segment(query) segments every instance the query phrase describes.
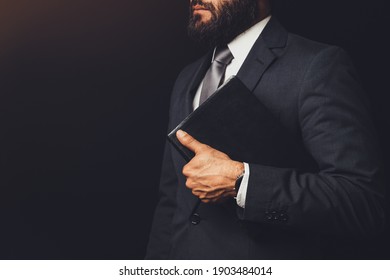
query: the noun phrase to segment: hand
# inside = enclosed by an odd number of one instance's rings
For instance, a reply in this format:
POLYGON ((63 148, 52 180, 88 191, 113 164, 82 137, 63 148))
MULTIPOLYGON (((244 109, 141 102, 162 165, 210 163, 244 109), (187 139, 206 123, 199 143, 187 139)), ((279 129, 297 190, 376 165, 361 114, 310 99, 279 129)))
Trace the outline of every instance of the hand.
POLYGON ((198 141, 186 132, 179 130, 176 135, 180 143, 195 153, 195 155, 189 163, 184 166, 183 171, 183 175, 187 177, 186 185, 192 192, 196 196, 200 198, 203 203, 215 203, 225 201, 227 198, 236 196, 236 192, 234 188, 237 177, 244 171, 244 164, 230 159, 228 155, 198 141))

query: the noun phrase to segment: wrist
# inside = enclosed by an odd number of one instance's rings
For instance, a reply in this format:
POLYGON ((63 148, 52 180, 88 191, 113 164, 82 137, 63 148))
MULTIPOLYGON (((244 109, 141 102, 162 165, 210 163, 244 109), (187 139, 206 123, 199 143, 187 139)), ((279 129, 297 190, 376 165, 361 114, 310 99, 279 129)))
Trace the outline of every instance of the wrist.
POLYGON ((235 190, 237 196, 243 177, 244 177, 245 169, 244 163, 241 163, 241 161, 237 167, 237 174, 235 182, 234 190, 235 190))
POLYGON ((240 177, 242 177, 245 171, 245 168, 244 163, 240 162, 236 162, 235 173, 234 173, 236 180, 240 177))

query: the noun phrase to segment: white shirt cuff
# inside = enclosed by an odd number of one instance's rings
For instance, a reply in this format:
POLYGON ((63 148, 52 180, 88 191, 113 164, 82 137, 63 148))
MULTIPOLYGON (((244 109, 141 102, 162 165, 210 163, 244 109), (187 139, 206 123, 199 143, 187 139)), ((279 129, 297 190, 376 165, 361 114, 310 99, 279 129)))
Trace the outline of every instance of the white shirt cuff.
POLYGON ((237 194, 236 199, 237 205, 241 207, 241 208, 245 208, 246 197, 248 184, 249 180, 250 171, 249 168, 249 164, 248 164, 244 162, 244 166, 245 170, 244 175, 241 182, 239 190, 237 194))

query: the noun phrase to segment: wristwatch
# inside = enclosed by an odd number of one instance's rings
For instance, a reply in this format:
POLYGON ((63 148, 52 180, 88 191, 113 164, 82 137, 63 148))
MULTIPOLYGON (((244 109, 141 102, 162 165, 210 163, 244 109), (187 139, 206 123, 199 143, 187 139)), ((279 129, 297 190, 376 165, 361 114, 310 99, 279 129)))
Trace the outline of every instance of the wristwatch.
POLYGON ((245 173, 245 171, 243 171, 237 178, 235 184, 236 195, 238 194, 241 184, 243 178, 245 173))

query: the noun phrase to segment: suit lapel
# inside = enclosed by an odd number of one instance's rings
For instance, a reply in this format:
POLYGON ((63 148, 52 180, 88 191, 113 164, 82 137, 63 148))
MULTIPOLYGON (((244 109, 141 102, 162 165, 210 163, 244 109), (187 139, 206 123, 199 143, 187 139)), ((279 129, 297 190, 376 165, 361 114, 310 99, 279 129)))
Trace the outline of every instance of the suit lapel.
POLYGON ((212 51, 209 51, 200 61, 199 65, 196 70, 189 83, 189 85, 186 90, 184 94, 185 100, 185 116, 189 115, 193 110, 193 99, 196 92, 209 67, 211 63, 212 51))
POLYGON ((272 17, 250 51, 242 66, 237 74, 237 76, 252 92, 267 69, 278 57, 274 49, 279 48, 284 48, 286 45, 288 33, 279 23, 274 17, 272 17))
POLYGON ((256 43, 258 46, 254 45, 256 51, 251 51, 244 62, 237 75, 238 79, 239 78, 252 92, 266 70, 277 57, 266 47, 263 40, 260 36, 256 43))

